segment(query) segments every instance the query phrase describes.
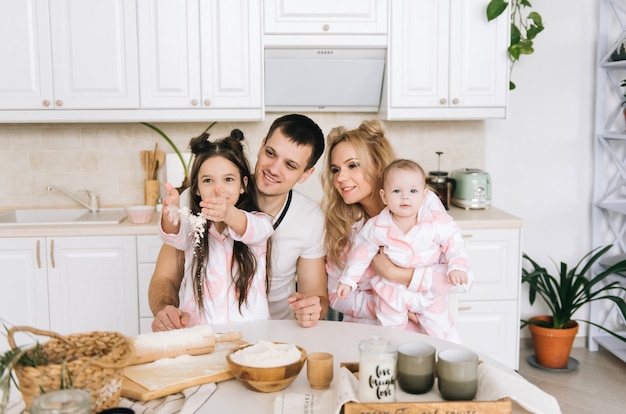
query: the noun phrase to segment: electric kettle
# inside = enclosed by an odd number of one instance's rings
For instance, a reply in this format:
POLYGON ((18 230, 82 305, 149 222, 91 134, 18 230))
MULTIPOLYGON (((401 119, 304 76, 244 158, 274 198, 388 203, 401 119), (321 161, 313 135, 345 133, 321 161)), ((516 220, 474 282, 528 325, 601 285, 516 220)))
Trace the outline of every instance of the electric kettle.
POLYGON ((466 168, 453 171, 451 175, 456 182, 455 190, 452 197, 451 202, 456 206, 467 209, 484 209, 491 205, 491 178, 489 174, 483 170, 471 168, 466 168))

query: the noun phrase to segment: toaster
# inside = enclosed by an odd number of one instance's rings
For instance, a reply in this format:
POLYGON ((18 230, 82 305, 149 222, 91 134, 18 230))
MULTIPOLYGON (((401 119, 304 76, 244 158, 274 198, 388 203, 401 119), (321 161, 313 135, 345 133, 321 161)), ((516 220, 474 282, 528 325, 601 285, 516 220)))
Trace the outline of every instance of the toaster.
POLYGON ((491 205, 491 178, 489 174, 483 170, 472 168, 465 168, 452 171, 451 177, 457 182, 451 200, 452 204, 465 209, 484 209, 491 205))

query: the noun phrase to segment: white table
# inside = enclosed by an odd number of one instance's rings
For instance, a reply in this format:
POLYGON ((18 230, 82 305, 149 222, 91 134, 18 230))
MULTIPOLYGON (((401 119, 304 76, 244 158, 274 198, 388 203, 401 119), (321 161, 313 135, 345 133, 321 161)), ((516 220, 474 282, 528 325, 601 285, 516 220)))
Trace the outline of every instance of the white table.
MULTIPOLYGON (((245 341, 252 343, 262 340, 286 342, 301 346, 309 353, 321 351, 329 352, 334 355, 335 371, 335 379, 339 371, 340 362, 358 362, 359 358, 358 344, 361 340, 371 338, 375 333, 397 344, 414 341, 419 341, 431 344, 439 351, 450 348, 466 348, 460 345, 424 335, 397 329, 385 328, 377 326, 342 322, 322 321, 315 328, 301 328, 295 320, 280 320, 278 321, 260 321, 217 325, 213 325, 216 333, 238 331, 242 333, 245 341)), ((269 414, 273 413, 274 402, 279 393, 262 393, 253 391, 235 378, 217 384, 217 389, 210 397, 195 413, 201 414, 214 413, 252 413, 269 414)), ((324 391, 311 390, 306 379, 306 365, 298 377, 288 388, 280 392, 318 395, 324 391)), ((8 414, 21 413, 23 405, 19 392, 12 386, 11 393, 12 404, 8 414)), ((522 378, 517 373, 499 362, 479 353, 481 359, 487 363, 515 376, 516 380, 522 378)), ((513 414, 529 413, 514 402, 513 414)), ((561 411, 556 408, 544 412, 552 414, 561 411)), ((537 390, 529 397, 534 401, 537 392, 546 394, 537 390)), ((557 403, 552 397, 548 396, 553 404, 557 403)))
MULTIPOLYGON (((239 331, 243 333, 243 340, 252 343, 262 340, 277 341, 291 343, 301 346, 309 353, 322 351, 334 354, 335 374, 339 373, 339 363, 344 362, 359 362, 359 342, 378 333, 384 338, 398 344, 414 341, 426 342, 434 346, 438 351, 449 348, 463 348, 462 346, 429 336, 398 329, 384 328, 379 326, 342 322, 322 321, 314 328, 301 328, 295 320, 275 320, 228 324, 214 326, 214 332, 224 332, 239 331)), ((261 393, 250 390, 239 380, 229 380, 218 384, 218 388, 203 407, 197 412, 202 413, 252 413, 272 413, 275 399, 278 393, 261 393)), ((316 391, 310 388, 306 378, 306 365, 294 382, 282 392, 290 392, 306 394, 317 394, 324 391, 316 391)), ((481 359, 497 365, 506 371, 512 371, 503 365, 481 354, 481 359)))

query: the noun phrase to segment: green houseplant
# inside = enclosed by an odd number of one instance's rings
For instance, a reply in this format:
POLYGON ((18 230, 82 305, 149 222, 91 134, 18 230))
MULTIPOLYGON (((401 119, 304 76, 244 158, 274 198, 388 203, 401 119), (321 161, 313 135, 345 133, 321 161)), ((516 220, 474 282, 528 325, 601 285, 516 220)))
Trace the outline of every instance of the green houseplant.
MULTIPOLYGON (((540 14, 535 11, 530 11, 526 16, 524 12, 527 7, 529 9, 533 7, 528 0, 511 0, 508 2, 504 0, 491 0, 488 4, 486 11, 488 21, 495 19, 503 13, 510 3, 511 26, 510 43, 508 50, 511 73, 515 63, 519 60, 522 55, 531 55, 534 51, 534 40, 538 34, 544 30, 543 20, 540 14)), ((515 83, 509 82, 509 89, 515 89, 515 83)))
POLYGON ((586 319, 573 319, 576 312, 583 306, 595 301, 605 301, 612 302, 619 310, 622 316, 626 319, 626 304, 621 295, 626 291, 626 287, 622 286, 616 281, 607 281, 608 277, 616 273, 626 271, 626 259, 603 268, 598 273, 592 273, 592 269, 605 254, 611 249, 612 245, 596 248, 584 255, 577 265, 570 269, 566 263, 562 262, 557 267, 558 274, 553 275, 545 268, 541 266, 527 255, 522 255, 528 268, 522 268, 522 282, 529 286, 529 301, 531 306, 539 296, 550 310, 550 315, 522 320, 522 327, 529 325, 536 353, 537 363, 552 368, 563 368, 567 363, 575 335, 578 329, 578 322, 584 322, 597 327, 622 341, 626 342, 626 337, 620 335, 605 327, 586 319), (558 358, 544 353, 538 347, 539 339, 535 337, 536 331, 543 334, 543 329, 550 330, 568 330, 574 333, 567 349, 558 352, 558 358))

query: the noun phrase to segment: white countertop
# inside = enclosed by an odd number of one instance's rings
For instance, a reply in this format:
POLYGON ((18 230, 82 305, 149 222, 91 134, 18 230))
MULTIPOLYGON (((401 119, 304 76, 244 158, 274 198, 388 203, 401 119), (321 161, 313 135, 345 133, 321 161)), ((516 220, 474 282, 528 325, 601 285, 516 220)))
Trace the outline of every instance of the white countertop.
MULTIPOLYGON (((0 237, 47 237, 70 236, 94 236, 117 235, 157 235, 159 213, 154 212, 150 222, 145 224, 132 224, 126 218, 118 225, 89 225, 29 226, 19 226, 11 227, 7 226, 0 229, 0 237)), ((494 207, 490 207, 486 209, 467 210, 452 206, 449 211, 462 229, 489 228, 517 228, 522 227, 523 221, 519 218, 494 207)))

